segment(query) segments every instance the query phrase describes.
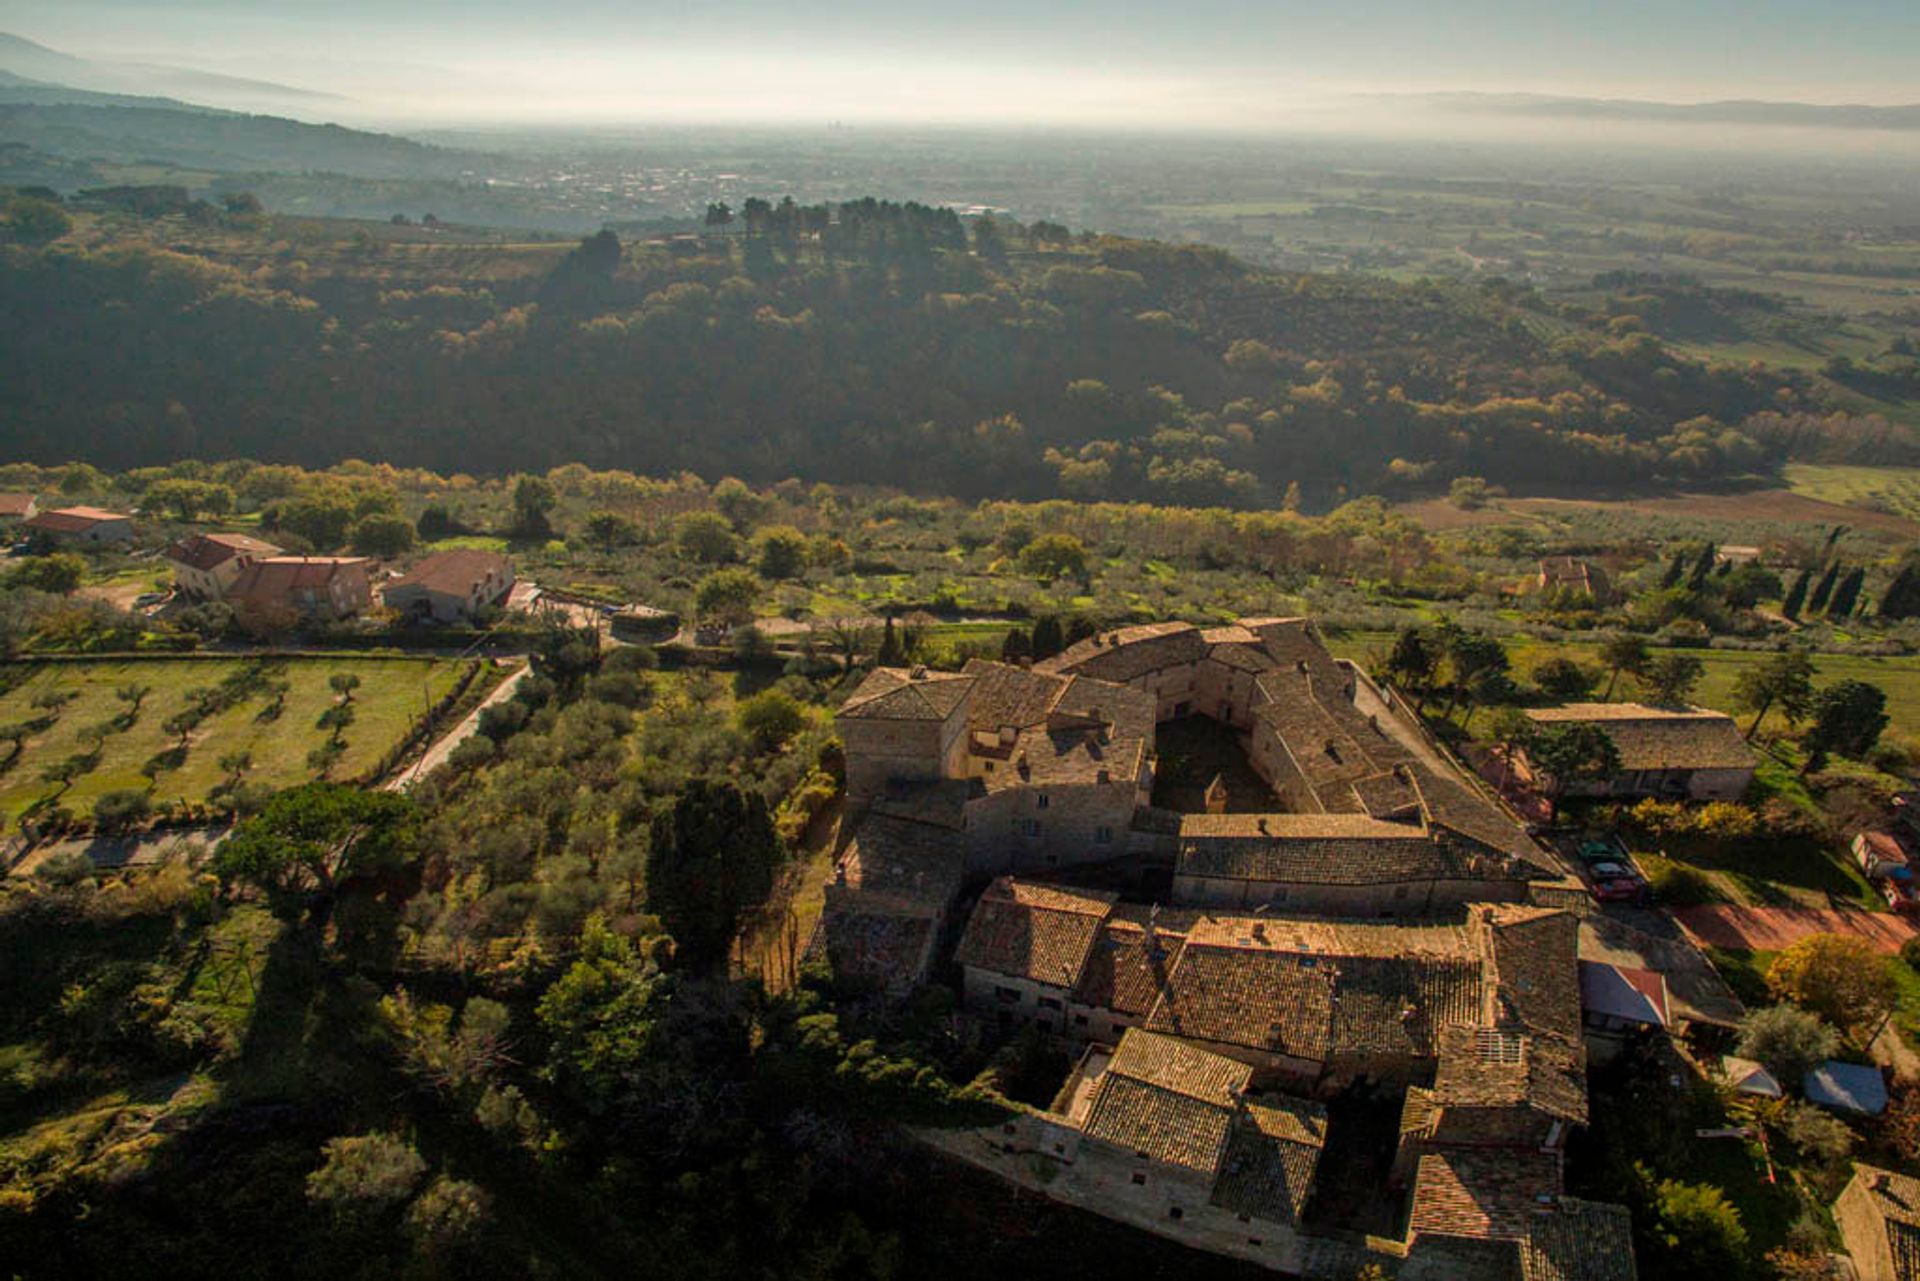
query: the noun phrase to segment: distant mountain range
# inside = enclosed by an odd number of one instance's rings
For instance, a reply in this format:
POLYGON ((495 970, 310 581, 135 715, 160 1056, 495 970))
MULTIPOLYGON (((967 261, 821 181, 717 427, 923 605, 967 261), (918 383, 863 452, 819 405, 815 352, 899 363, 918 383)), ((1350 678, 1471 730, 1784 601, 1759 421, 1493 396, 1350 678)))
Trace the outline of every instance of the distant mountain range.
POLYGON ((95 165, 164 164, 219 173, 331 173, 366 179, 455 179, 472 167, 475 155, 389 135, 301 121, 274 114, 254 114, 165 95, 127 91, 133 87, 179 86, 179 91, 229 100, 292 97, 311 104, 327 102, 327 96, 275 84, 139 64, 107 64, 74 57, 14 36, 0 33, 0 141, 58 161, 51 166, 26 159, 23 176, 63 186, 82 186, 95 165))
POLYGON ((252 111, 314 111, 345 100, 336 96, 277 83, 160 65, 100 61, 73 56, 10 33, 0 32, 0 70, 10 74, 7 79, 107 94, 186 99, 215 106, 252 111))
POLYGON ((1618 121, 1903 130, 1920 129, 1920 104, 1881 106, 1750 100, 1730 100, 1696 103, 1672 103, 1624 99, 1604 99, 1542 95, 1458 92, 1414 95, 1389 95, 1389 100, 1401 103, 1414 102, 1463 113, 1531 116, 1545 118, 1611 120, 1618 121))

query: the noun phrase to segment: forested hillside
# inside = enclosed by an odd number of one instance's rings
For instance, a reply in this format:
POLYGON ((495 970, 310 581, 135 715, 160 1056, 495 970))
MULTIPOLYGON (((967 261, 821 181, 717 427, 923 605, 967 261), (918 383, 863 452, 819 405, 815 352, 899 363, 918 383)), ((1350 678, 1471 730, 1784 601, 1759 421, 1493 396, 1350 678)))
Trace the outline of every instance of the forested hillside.
POLYGON ((1813 372, 1701 362, 1676 353, 1632 316, 1553 303, 1502 281, 1467 286, 1256 272, 1216 250, 1087 236, 869 200, 830 208, 757 203, 709 236, 623 246, 606 232, 571 251, 391 238, 376 224, 301 224, 255 216, 156 221, 92 215, 51 243, 0 248, 0 415, 15 453, 46 462, 78 456, 116 468, 196 455, 323 463, 346 457, 498 473, 575 462, 649 472, 882 483, 961 496, 1140 498, 1179 503, 1277 504, 1295 481, 1310 495, 1437 487, 1462 474, 1535 490, 1710 482, 1772 469, 1786 456, 1897 462, 1915 454, 1906 429, 1838 414, 1844 390, 1813 372))

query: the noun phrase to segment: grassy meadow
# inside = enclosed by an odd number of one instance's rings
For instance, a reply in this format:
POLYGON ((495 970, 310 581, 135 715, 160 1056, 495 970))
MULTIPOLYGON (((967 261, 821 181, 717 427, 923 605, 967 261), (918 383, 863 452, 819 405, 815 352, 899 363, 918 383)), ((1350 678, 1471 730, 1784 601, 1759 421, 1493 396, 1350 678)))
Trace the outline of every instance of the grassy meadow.
MULTIPOLYGON (((372 768, 422 714, 454 686, 463 665, 446 659, 343 656, 336 658, 289 658, 267 661, 264 674, 289 686, 276 715, 271 693, 255 690, 193 728, 178 767, 157 773, 153 801, 201 801, 229 776, 218 762, 242 750, 253 758, 245 779, 279 788, 311 779, 307 753, 327 740, 331 731, 315 722, 338 698, 328 682, 336 673, 351 673, 361 680, 353 693, 354 719, 341 735, 346 749, 331 773, 346 779, 372 768)), ((33 705, 36 698, 54 692, 72 694, 50 724, 27 735, 18 758, 0 775, 0 819, 10 824, 38 799, 60 789, 42 775, 50 765, 87 751, 81 737, 88 727, 107 726, 96 765, 73 781, 59 802, 83 814, 101 794, 118 789, 147 790, 144 763, 176 748, 180 739, 163 725, 187 705, 187 691, 215 687, 253 661, 252 660, 146 659, 42 663, 0 698, 0 725, 43 721, 49 712, 33 705), (115 692, 127 686, 149 687, 136 717, 121 729, 129 705, 115 692)))

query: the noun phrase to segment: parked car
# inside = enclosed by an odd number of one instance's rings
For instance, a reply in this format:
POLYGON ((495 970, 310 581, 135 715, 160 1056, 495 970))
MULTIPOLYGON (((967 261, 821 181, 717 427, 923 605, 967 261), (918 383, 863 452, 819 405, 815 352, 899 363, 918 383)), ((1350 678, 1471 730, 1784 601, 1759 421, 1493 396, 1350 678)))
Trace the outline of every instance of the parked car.
POLYGON ((150 592, 141 594, 135 597, 133 603, 135 607, 144 608, 160 605, 168 599, 170 594, 165 592, 150 592))
POLYGON ((1630 864, 1614 858, 1585 863, 1585 873, 1595 898, 1602 902, 1641 902, 1646 899, 1649 887, 1644 877, 1630 864))

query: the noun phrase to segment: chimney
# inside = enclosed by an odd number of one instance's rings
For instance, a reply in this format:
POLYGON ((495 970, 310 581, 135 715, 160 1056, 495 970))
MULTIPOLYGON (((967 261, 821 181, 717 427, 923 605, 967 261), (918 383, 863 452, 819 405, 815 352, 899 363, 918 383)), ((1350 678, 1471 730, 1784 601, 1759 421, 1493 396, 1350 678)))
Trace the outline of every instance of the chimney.
POLYGON ((1261 815, 1256 819, 1257 829, 1261 834, 1268 834, 1269 828, 1268 820, 1265 815, 1261 815))
POLYGON ((910 679, 917 681, 926 679, 928 673, 927 668, 923 665, 915 665, 910 670, 910 679))
POLYGON ((1097 784, 1108 784, 1111 780, 1110 772, 1107 768, 1103 767, 1097 770, 1096 777, 1097 784))

